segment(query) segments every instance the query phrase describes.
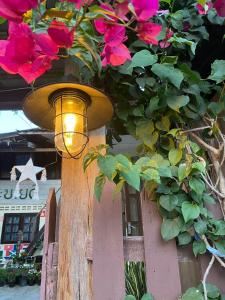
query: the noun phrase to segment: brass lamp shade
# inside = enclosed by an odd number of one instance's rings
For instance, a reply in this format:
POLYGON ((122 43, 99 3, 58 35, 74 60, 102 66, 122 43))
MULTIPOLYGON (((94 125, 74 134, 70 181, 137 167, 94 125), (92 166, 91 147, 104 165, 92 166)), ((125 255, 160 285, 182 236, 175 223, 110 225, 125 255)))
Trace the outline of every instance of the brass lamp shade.
POLYGON ((91 101, 87 108, 87 128, 89 131, 100 128, 110 121, 113 115, 113 108, 112 104, 110 100, 105 94, 98 90, 92 87, 86 85, 64 82, 66 83, 57 83, 40 87, 29 93, 26 97, 23 104, 23 110, 28 119, 38 126, 45 129, 49 130, 54 131, 55 127, 55 109, 50 100, 50 95, 51 95, 58 90, 63 89, 74 89, 79 90, 85 93, 89 96, 91 101))

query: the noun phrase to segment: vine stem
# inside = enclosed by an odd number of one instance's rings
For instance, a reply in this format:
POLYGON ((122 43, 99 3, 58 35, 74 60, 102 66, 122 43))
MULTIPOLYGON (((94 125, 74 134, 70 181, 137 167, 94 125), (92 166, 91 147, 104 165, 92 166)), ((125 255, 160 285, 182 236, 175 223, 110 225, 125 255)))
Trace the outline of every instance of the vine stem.
MULTIPOLYGON (((225 267, 225 262, 219 257, 215 254, 212 255, 215 257, 215 258, 224 269, 225 267)), ((207 247, 210 246, 210 245, 205 235, 202 235, 202 239, 207 247)))
POLYGON ((181 132, 185 134, 188 133, 192 132, 201 131, 206 129, 210 129, 212 127, 210 126, 205 126, 203 127, 195 128, 183 131, 181 132))
POLYGON ((215 256, 213 254, 212 257, 204 274, 202 282, 203 285, 204 297, 205 300, 208 300, 207 290, 206 283, 207 278, 212 267, 215 260, 215 256))
POLYGON ((208 144, 204 141, 197 135, 194 133, 192 132, 190 133, 193 138, 205 149, 211 152, 217 157, 219 157, 220 153, 220 150, 208 144))

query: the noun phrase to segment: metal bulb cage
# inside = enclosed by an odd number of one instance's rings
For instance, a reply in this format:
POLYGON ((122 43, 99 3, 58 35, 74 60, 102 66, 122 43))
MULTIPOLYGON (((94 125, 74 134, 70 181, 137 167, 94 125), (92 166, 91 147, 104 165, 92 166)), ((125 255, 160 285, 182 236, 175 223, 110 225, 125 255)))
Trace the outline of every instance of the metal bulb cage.
MULTIPOLYGON (((55 118, 55 126, 57 126, 56 124, 59 123, 61 128, 55 128, 55 135, 54 137, 55 141, 56 149, 59 155, 64 158, 68 158, 79 159, 81 156, 89 141, 87 130, 87 107, 91 104, 91 100, 90 96, 86 93, 78 89, 67 88, 63 88, 56 91, 49 95, 49 100, 50 104, 54 106, 56 113, 55 118), (75 118, 80 119, 83 123, 83 127, 81 131, 78 130, 65 129, 65 119, 69 114, 75 118), (72 141, 75 135, 78 140, 82 141, 82 144, 79 145, 79 150, 75 152, 71 152, 67 144, 68 135, 72 141), (64 110, 64 102, 74 104, 79 103, 83 104, 83 113, 76 112, 72 110, 64 110), (62 140, 64 152, 57 145, 59 140, 62 140), (60 113, 57 112, 56 105, 59 109, 60 113)), ((73 128, 75 129, 75 124, 73 128)))

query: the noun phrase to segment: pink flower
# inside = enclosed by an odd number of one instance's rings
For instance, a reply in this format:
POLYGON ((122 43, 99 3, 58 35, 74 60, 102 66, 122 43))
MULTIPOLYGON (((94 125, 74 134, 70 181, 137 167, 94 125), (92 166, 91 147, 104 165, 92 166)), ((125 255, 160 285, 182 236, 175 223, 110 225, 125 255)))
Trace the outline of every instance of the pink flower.
POLYGON ((63 22, 61 22, 54 20, 50 25, 50 26, 48 29, 48 33, 51 38, 58 46, 58 47, 67 48, 71 48, 73 44, 74 36, 74 29, 70 30, 66 26, 63 22))
POLYGON ((36 8, 38 4, 38 0, 0 0, 0 16, 7 19, 11 21, 18 22, 22 22, 22 17, 24 13, 33 8, 36 8))
POLYGON ((8 40, 0 40, 0 67, 9 73, 14 74, 18 74, 22 76, 28 83, 30 83, 49 69, 50 69, 52 60, 58 59, 57 55, 58 51, 58 47, 47 34, 34 34, 28 25, 23 23, 17 24, 19 23, 9 22, 9 35, 8 40))
POLYGON ((166 33, 166 34, 165 38, 161 41, 160 42, 159 44, 161 48, 167 48, 171 45, 170 44, 168 41, 174 34, 174 33, 171 29, 167 28, 166 33))
MULTIPOLYGON (((116 23, 118 18, 111 16, 110 15, 108 20, 106 20, 103 18, 101 18, 94 20, 94 24, 96 29, 100 34, 104 34, 108 28, 111 24, 107 23, 107 21, 114 22, 116 23)), ((108 4, 104 4, 100 5, 101 9, 104 9, 105 11, 114 12, 113 8, 108 4)))
POLYGON ((149 20, 150 17, 154 16, 157 12, 159 8, 159 0, 131 0, 132 3, 134 7, 137 18, 138 21, 143 22, 149 20))
POLYGON ((74 3, 76 8, 79 9, 83 6, 85 5, 89 5, 94 1, 92 0, 59 0, 62 2, 69 2, 74 3))
POLYGON ((215 10, 216 8, 217 14, 221 17, 225 17, 225 0, 216 0, 213 6, 214 6, 215 10))
POLYGON ((120 44, 126 40, 126 36, 125 38, 126 32, 125 27, 118 25, 108 25, 108 26, 105 32, 104 36, 104 40, 106 44, 112 47, 120 44))
POLYGON ((148 22, 144 22, 142 23, 138 23, 137 30, 137 35, 139 38, 141 40, 148 44, 150 44, 157 45, 158 43, 157 37, 160 33, 162 29, 162 26, 154 23, 148 22))
POLYGON ((117 3, 115 7, 115 12, 116 16, 117 16, 122 19, 126 21, 128 21, 128 18, 125 16, 128 14, 129 10, 128 6, 129 2, 130 1, 126 0, 125 1, 121 3, 117 3))
POLYGON ((213 6, 214 5, 210 2, 206 3, 205 5, 197 4, 196 7, 198 11, 198 13, 202 15, 206 15, 208 12, 213 6))
POLYGON ((129 50, 123 43, 120 44, 114 47, 110 47, 109 45, 105 45, 105 46, 101 55, 103 57, 102 64, 104 66, 108 65, 117 66, 124 64, 127 60, 131 60, 131 58, 129 50))

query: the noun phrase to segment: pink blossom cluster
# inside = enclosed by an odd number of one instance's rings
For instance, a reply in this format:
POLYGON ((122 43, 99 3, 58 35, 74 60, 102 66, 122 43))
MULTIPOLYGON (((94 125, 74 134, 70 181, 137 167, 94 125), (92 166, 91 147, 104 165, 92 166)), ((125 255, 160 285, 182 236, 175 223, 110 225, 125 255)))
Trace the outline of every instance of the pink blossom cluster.
POLYGON ((206 15, 210 9, 211 10, 213 7, 217 12, 218 16, 223 17, 225 17, 225 0, 217 0, 213 3, 212 1, 205 1, 207 2, 203 5, 199 3, 196 6, 197 9, 199 14, 204 15, 206 15))
POLYGON ((126 27, 123 21, 121 24, 120 20, 126 21, 128 20, 127 15, 129 12, 129 4, 132 4, 135 12, 137 24, 136 31, 138 38, 148 44, 158 45, 157 36, 161 33, 162 26, 151 22, 148 20, 156 14, 159 8, 159 0, 153 0, 152 1, 146 0, 125 0, 125 1, 117 3, 114 8, 108 4, 102 4, 101 8, 107 11, 114 13, 115 17, 111 16, 107 19, 101 18, 95 20, 95 25, 96 29, 100 34, 104 35, 104 41, 105 45, 101 55, 103 59, 102 61, 102 65, 105 66, 109 64, 113 66, 118 66, 125 63, 126 61, 131 59, 131 56, 129 50, 124 43, 127 39, 126 32, 126 27))
POLYGON ((57 60, 58 56, 57 55, 60 47, 68 48, 72 47, 74 36, 74 29, 70 30, 66 27, 64 23, 54 20, 50 25, 47 33, 33 33, 31 29, 27 24, 23 23, 23 14, 32 8, 36 8, 38 4, 38 0, 0 0, 0 16, 1 16, 9 20, 8 40, 0 40, 0 67, 10 74, 18 74, 24 78, 29 84, 52 67, 52 60, 57 60))

